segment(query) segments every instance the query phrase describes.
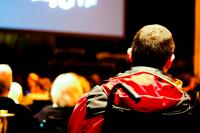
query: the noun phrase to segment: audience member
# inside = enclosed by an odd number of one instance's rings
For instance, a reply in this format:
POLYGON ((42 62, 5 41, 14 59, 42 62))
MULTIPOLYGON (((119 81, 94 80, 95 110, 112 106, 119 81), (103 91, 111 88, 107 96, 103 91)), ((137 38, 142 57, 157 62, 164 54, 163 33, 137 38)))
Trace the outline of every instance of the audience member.
POLYGON ((49 93, 51 85, 51 81, 47 78, 39 78, 38 81, 37 80, 34 84, 34 86, 31 90, 30 93, 26 94, 25 98, 24 99, 24 104, 28 105, 32 104, 34 100, 48 100, 50 99, 50 95, 49 93))
POLYGON ((10 98, 14 100, 15 102, 15 103, 19 104, 20 103, 21 104, 23 100, 23 90, 21 85, 17 82, 12 82, 8 96, 10 98))
POLYGON ((151 25, 146 25, 139 30, 134 37, 131 48, 127 49, 128 56, 133 66, 131 69, 123 73, 118 74, 116 77, 112 77, 107 81, 99 86, 95 86, 89 94, 82 97, 76 105, 69 122, 69 133, 81 133, 85 132, 89 133, 110 132, 151 132, 155 133, 159 132, 188 132, 194 130, 196 132, 194 123, 192 123, 193 113, 194 115, 192 104, 190 104, 190 97, 181 87, 181 81, 174 78, 167 73, 170 68, 172 63, 175 58, 174 52, 175 48, 175 44, 171 32, 166 27, 156 24, 151 25), (115 88, 119 89, 115 92, 115 88))
POLYGON ((42 86, 43 93, 46 93, 47 97, 51 96, 50 95, 51 87, 52 83, 50 79, 46 77, 42 77, 42 79, 41 77, 39 81, 42 86))
POLYGON ((9 114, 10 113, 14 114, 14 116, 9 118, 8 119, 8 124, 7 133, 14 133, 18 132, 19 133, 23 133, 32 132, 33 130, 33 117, 29 109, 25 106, 18 104, 15 103, 12 99, 8 97, 8 94, 10 90, 13 78, 12 75, 12 70, 9 65, 5 64, 0 64, 0 109, 3 110, 7 110, 9 114))
POLYGON ((41 111, 34 116, 38 121, 38 129, 40 132, 57 133, 66 133, 67 131, 68 120, 75 105, 83 93, 83 88, 77 74, 73 73, 65 73, 57 76, 52 85, 51 94, 51 96, 53 104, 49 106, 44 107, 41 111))
POLYGON ((32 73, 29 74, 27 78, 27 83, 29 87, 30 91, 30 93, 28 93, 24 96, 23 100, 23 104, 27 106, 31 109, 32 113, 35 114, 39 112, 44 106, 52 104, 51 99, 50 101, 50 96, 51 80, 48 78, 41 77, 37 74, 32 72, 32 73))
POLYGON ((41 90, 39 89, 38 88, 37 82, 38 83, 40 78, 38 74, 32 72, 28 74, 27 80, 27 84, 29 88, 30 93, 39 93, 37 92, 41 90))

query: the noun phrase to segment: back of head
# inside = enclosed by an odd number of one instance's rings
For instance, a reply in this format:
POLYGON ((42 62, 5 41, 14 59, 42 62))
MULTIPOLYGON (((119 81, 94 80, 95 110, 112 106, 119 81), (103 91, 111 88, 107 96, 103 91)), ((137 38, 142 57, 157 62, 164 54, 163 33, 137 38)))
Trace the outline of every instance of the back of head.
POLYGON ((78 78, 72 74, 68 73, 64 73, 66 74, 61 74, 57 76, 52 85, 51 94, 52 100, 54 105, 56 105, 60 107, 64 107, 69 106, 67 107, 73 106, 75 105, 83 93, 83 90, 80 82, 78 78))
POLYGON ((34 90, 37 83, 37 81, 38 83, 40 78, 39 75, 33 72, 32 72, 28 74, 27 80, 27 84, 29 88, 31 93, 34 93, 35 90, 34 90))
POLYGON ((0 95, 5 95, 3 94, 8 93, 13 79, 12 76, 12 70, 9 65, 5 64, 0 64, 0 95))
POLYGON ((21 103, 23 99, 23 91, 22 87, 19 83, 15 82, 12 82, 8 96, 8 97, 12 98, 15 102, 16 103, 21 103))
POLYGON ((40 88, 47 92, 50 92, 51 86, 52 84, 50 79, 46 77, 42 78, 40 78, 39 83, 40 84, 43 86, 40 88))
POLYGON ((86 93, 90 91, 91 89, 91 87, 89 81, 83 76, 77 74, 73 72, 70 72, 70 74, 71 74, 78 78, 81 84, 83 91, 83 93, 86 93))
POLYGON ((152 67, 160 69, 164 66, 168 59, 172 54, 174 52, 175 46, 174 41, 172 35, 172 34, 166 27, 156 24, 152 24, 154 25, 147 25, 143 27, 138 31, 134 37, 132 44, 133 51, 132 52, 132 59, 133 65, 138 66, 145 66, 152 67))

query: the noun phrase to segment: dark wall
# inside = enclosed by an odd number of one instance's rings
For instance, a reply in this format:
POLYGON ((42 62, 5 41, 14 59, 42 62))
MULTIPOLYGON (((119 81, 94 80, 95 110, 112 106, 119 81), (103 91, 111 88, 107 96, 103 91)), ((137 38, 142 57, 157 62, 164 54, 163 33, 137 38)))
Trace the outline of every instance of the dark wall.
POLYGON ((1 33, 0 40, 1 40, 0 57, 0 63, 10 63, 16 75, 23 75, 23 79, 31 71, 37 72, 44 76, 48 76, 54 79, 59 73, 64 72, 73 71, 86 76, 96 72, 100 73, 105 78, 130 68, 130 64, 124 54, 126 54, 126 50, 131 44, 133 36, 138 29, 147 24, 151 24, 155 23, 163 25, 170 29, 172 31, 176 45, 175 55, 176 53, 176 59, 171 71, 172 73, 177 74, 181 71, 186 71, 193 72, 193 60, 194 16, 194 0, 165 0, 167 1, 159 0, 126 0, 125 29, 125 38, 121 39, 111 38, 102 38, 91 36, 86 37, 77 35, 77 36, 50 35, 37 33, 35 34, 23 32, 24 33, 12 32, 12 34, 7 32, 1 33), (110 56, 104 59, 98 59, 96 54, 102 52, 109 52, 117 56, 110 56), (118 56, 120 54, 123 56, 118 56))
POLYGON ((175 53, 176 57, 176 58, 172 72, 176 74, 178 72, 175 72, 181 70, 183 65, 184 66, 184 70, 192 72, 193 67, 193 63, 194 33, 194 1, 182 0, 164 0, 166 1, 160 0, 127 0, 127 17, 126 21, 127 29, 127 41, 131 40, 132 34, 140 27, 141 27, 146 24, 151 24, 156 23, 161 24, 165 26, 169 29, 170 29, 173 34, 176 45, 175 53), (174 67, 178 68, 180 69, 175 69, 174 67))

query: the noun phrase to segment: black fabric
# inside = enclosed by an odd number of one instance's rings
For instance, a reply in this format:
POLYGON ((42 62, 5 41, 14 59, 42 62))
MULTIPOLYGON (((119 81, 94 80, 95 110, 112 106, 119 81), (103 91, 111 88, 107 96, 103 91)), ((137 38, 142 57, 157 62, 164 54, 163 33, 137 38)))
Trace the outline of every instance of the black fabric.
POLYGON ((163 133, 187 133, 191 132, 191 133, 195 132, 198 126, 199 119, 199 115, 195 110, 191 103, 187 100, 180 101, 178 105, 168 109, 157 112, 145 113, 136 111, 132 109, 128 109, 120 107, 114 105, 112 99, 113 101, 111 94, 108 98, 108 105, 107 103, 106 109, 104 113, 104 121, 103 123, 101 132, 104 133, 119 133, 124 132, 126 133, 131 132, 135 133, 136 132, 145 133, 149 132, 158 133, 162 132, 163 133))
POLYGON ((67 133, 67 129, 68 121, 70 117, 74 107, 67 107, 63 108, 59 107, 45 106, 40 112, 35 115, 34 116, 34 117, 37 121, 37 133, 67 133))
POLYGON ((150 132, 155 133, 192 133, 196 131, 197 129, 198 122, 195 116, 191 115, 191 111, 188 110, 188 111, 177 114, 171 115, 167 114, 163 114, 162 112, 147 113, 143 113, 128 109, 124 109, 119 107, 113 107, 113 109, 105 116, 105 120, 102 127, 102 133, 123 133, 121 132, 127 133, 131 132, 132 133, 146 133, 150 132))
POLYGON ((88 95, 87 98, 87 109, 86 107, 87 111, 86 118, 89 118, 97 115, 102 114, 106 111, 105 110, 107 103, 108 98, 104 91, 103 90, 101 86, 97 85, 96 85, 88 95))
POLYGON ((50 100, 33 100, 33 103, 29 105, 28 106, 32 112, 33 115, 37 114, 38 112, 42 110, 42 108, 48 105, 52 105, 52 101, 50 100))
POLYGON ((34 123, 32 114, 30 110, 25 106, 18 104, 15 103, 12 99, 5 97, 0 97, 0 109, 7 110, 8 110, 8 113, 13 113, 16 115, 13 117, 8 117, 8 128, 7 133, 21 133, 34 132, 34 123))

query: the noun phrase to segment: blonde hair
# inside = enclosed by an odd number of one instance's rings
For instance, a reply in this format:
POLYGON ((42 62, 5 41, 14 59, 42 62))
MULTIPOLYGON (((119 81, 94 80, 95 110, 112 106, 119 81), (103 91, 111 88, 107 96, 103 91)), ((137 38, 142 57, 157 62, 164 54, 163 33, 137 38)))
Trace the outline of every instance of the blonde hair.
POLYGON ((52 85, 51 94, 52 100, 54 105, 56 105, 60 107, 73 106, 75 105, 83 93, 82 87, 80 82, 78 78, 72 74, 68 73, 64 73, 57 76, 52 85))

